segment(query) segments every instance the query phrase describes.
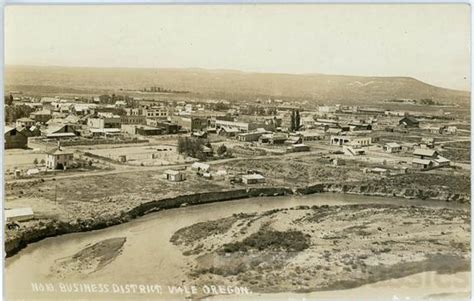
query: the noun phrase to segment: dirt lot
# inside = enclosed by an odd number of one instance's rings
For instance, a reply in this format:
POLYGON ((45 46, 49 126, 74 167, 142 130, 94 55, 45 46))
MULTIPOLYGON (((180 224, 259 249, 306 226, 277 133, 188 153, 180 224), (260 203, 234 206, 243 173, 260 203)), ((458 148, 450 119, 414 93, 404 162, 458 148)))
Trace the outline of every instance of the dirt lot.
POLYGON ((453 209, 364 204, 360 205, 298 207, 287 209, 278 209, 256 214, 236 214, 227 218, 197 224, 178 230, 170 240, 181 249, 184 255, 190 256, 195 260, 189 275, 197 285, 211 282, 226 285, 242 285, 250 287, 254 292, 311 291, 327 289, 342 289, 382 280, 401 277, 425 271, 435 271, 446 273, 469 270, 470 254, 470 215, 468 211, 453 209))

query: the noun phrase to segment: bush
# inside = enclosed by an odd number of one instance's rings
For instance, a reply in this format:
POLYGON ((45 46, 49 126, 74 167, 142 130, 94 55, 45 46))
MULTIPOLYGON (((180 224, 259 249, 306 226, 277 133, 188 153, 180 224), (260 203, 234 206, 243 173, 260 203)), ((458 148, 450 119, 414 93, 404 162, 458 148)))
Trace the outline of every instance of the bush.
POLYGON ((260 251, 268 250, 275 251, 298 252, 308 248, 310 243, 309 238, 300 231, 290 230, 284 232, 272 230, 260 229, 259 231, 249 236, 240 242, 224 244, 220 252, 228 253, 239 252, 245 252, 251 249, 256 249, 260 251))

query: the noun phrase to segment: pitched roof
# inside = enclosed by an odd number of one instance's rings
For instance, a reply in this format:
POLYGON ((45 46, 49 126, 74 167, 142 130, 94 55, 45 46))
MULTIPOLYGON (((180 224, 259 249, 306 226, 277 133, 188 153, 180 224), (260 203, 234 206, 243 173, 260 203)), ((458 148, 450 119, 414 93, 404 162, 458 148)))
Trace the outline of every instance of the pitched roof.
POLYGON ((416 159, 418 158, 412 160, 412 164, 430 165, 431 163, 431 161, 430 160, 422 159, 416 159))
POLYGON ((414 150, 413 155, 424 156, 432 157, 436 155, 437 152, 434 150, 429 149, 425 149, 419 148, 414 150))
POLYGON ((73 154, 73 152, 71 151, 67 151, 59 147, 55 147, 57 148, 50 149, 50 150, 46 152, 49 155, 54 155, 73 154))

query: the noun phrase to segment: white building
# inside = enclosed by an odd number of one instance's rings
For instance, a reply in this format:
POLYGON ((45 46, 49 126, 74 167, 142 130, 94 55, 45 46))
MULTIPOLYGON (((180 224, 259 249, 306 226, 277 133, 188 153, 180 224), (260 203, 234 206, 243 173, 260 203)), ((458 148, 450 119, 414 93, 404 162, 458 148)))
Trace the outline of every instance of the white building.
POLYGON ((57 148, 47 152, 47 157, 46 164, 47 168, 52 169, 65 169, 70 166, 72 162, 74 157, 73 152, 63 150, 59 145, 57 148))

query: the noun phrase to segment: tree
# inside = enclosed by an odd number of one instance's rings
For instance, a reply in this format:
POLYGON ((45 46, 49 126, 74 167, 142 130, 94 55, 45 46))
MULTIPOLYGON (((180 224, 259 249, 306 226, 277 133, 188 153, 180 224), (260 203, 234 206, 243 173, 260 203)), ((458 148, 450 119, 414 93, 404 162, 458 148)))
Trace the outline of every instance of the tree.
POLYGON ((300 115, 299 110, 296 110, 295 117, 295 127, 294 125, 295 130, 299 130, 300 126, 300 115))
POLYGON ((12 105, 13 103, 13 97, 11 93, 9 96, 5 96, 5 104, 8 105, 12 105))
POLYGON ((296 127, 296 114, 295 110, 292 110, 291 114, 290 125, 290 130, 291 132, 295 131, 296 127))
POLYGON ((33 162, 34 165, 37 165, 39 163, 37 158, 35 158, 33 162))
POLYGON ((45 160, 43 159, 41 159, 40 164, 44 165, 45 164, 45 160))
POLYGON ((217 155, 220 156, 224 156, 222 155, 226 154, 227 150, 227 147, 223 144, 219 146, 217 150, 217 155))

